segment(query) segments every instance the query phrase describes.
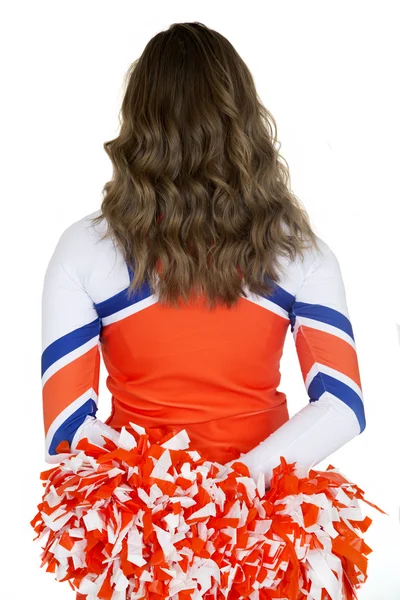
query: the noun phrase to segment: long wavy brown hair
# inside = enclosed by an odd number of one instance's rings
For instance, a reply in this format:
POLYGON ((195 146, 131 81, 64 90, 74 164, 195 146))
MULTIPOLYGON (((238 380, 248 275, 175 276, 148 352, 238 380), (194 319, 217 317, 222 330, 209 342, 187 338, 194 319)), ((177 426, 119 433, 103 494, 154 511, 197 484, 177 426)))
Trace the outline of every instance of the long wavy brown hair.
POLYGON ((114 237, 134 275, 128 290, 129 294, 146 282, 157 292, 159 301, 173 307, 194 298, 193 294, 204 293, 210 309, 223 302, 229 309, 242 296, 248 297, 244 286, 257 295, 270 295, 280 279, 278 255, 294 258, 311 244, 318 247, 307 213, 299 200, 290 190, 290 177, 286 161, 280 156, 275 120, 259 99, 250 70, 230 42, 222 35, 199 22, 175 23, 151 39, 138 59, 132 63, 126 75, 126 84, 120 115, 120 132, 116 138, 103 144, 113 164, 113 177, 104 185, 101 213, 93 222, 108 221, 105 236, 114 237))

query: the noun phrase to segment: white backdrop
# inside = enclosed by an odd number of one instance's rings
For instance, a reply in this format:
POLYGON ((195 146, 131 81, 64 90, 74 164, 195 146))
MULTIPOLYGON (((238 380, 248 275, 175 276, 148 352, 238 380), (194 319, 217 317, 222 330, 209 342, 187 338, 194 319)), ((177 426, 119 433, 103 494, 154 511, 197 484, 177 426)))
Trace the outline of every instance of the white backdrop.
MULTIPOLYGON (((316 231, 333 248, 341 264, 359 358, 367 422, 366 430, 317 467, 333 464, 365 491, 366 498, 385 509, 389 517, 361 504, 374 521, 364 538, 374 551, 369 556, 368 581, 358 595, 361 600, 399 600, 400 516, 400 431, 400 271, 398 164, 400 131, 398 77, 399 36, 395 2, 340 1, 248 2, 149 2, 84 0, 23 2, 15 0, 3 5, 1 43, 2 71, 1 119, 2 201, 3 342, 1 346, 3 372, 2 413, 2 546, 8 550, 2 580, 2 593, 6 599, 76 600, 67 583, 59 584, 40 565, 40 546, 34 543, 30 524, 41 496, 40 471, 51 467, 44 462, 44 434, 42 422, 40 365, 40 303, 44 270, 61 232, 74 221, 100 207, 102 185, 111 178, 111 165, 102 144, 117 135, 123 77, 130 63, 139 56, 149 38, 172 23, 198 20, 227 36, 247 63, 254 77, 260 97, 276 119, 282 154, 290 166, 292 188, 307 208, 316 231)), ((283 355, 281 390, 286 392, 291 416, 308 401, 290 332, 283 355)), ((98 418, 109 416, 110 403, 103 365, 98 418)))

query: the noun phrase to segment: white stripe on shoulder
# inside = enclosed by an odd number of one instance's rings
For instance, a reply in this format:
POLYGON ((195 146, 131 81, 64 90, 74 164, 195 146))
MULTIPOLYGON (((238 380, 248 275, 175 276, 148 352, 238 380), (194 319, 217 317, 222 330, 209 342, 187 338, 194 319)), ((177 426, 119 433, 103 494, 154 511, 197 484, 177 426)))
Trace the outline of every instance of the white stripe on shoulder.
POLYGON ((153 294, 139 301, 132 304, 127 307, 112 314, 106 317, 102 317, 102 325, 106 326, 111 324, 122 320, 136 313, 141 311, 150 306, 158 302, 158 294, 153 294))

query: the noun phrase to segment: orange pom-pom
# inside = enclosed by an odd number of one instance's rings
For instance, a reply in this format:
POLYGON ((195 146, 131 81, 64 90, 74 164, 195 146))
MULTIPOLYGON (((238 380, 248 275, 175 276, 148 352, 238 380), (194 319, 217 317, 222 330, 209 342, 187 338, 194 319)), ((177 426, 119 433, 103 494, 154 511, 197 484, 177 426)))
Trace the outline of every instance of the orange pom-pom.
POLYGON ((45 488, 38 512, 30 522, 39 540, 46 539, 42 555, 42 565, 60 581, 67 581, 88 600, 126 600, 134 597, 164 600, 173 596, 177 600, 243 600, 251 594, 262 600, 276 598, 326 600, 355 600, 356 590, 367 580, 367 555, 372 551, 361 537, 371 524, 371 519, 362 516, 358 499, 387 514, 363 498, 363 491, 330 465, 326 471, 310 470, 304 477, 304 468, 281 457, 267 491, 262 474, 255 483, 244 464, 239 461, 227 466, 205 460, 197 451, 189 450, 190 440, 185 429, 152 442, 145 431, 130 423, 139 435, 135 437, 122 428, 118 446, 108 439, 102 449, 83 438, 77 446, 78 454, 66 459, 56 467, 40 474, 45 488))

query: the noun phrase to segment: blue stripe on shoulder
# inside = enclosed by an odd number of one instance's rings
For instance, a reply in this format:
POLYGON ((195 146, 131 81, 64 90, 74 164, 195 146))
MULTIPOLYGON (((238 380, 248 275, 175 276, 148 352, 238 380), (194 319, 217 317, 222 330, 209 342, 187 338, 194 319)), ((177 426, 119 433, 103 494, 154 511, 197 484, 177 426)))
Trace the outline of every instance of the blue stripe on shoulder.
MULTIPOLYGON (((146 280, 139 289, 134 290, 130 298, 127 293, 129 287, 109 298, 99 303, 95 303, 94 306, 100 318, 105 318, 138 302, 154 294, 154 292, 146 280)), ((273 302, 288 312, 293 304, 295 297, 275 282, 271 280, 274 289, 272 294, 263 296, 273 302)), ((133 271, 126 262, 130 283, 133 278, 133 271)))
POLYGON ((100 318, 105 318, 138 302, 154 294, 147 281, 138 289, 134 290, 132 296, 129 298, 127 292, 129 288, 128 287, 111 297, 101 302, 94 305, 97 312, 100 318))
MULTIPOLYGON (((154 293, 147 281, 145 281, 139 289, 136 289, 128 296, 129 285, 123 290, 101 302, 93 304, 100 318, 104 318, 116 313, 150 296, 154 293)), ((127 269, 130 283, 132 282, 134 274, 129 264, 125 260, 125 265, 127 269)))
POLYGON ((86 343, 90 340, 99 335, 101 327, 101 322, 98 317, 90 323, 86 324, 59 338, 52 343, 43 351, 41 359, 41 368, 42 376, 49 367, 58 360, 86 343))
POLYGON ((330 393, 341 400, 351 408, 356 415, 357 418, 360 425, 360 433, 362 433, 366 426, 365 411, 363 402, 359 395, 349 386, 343 382, 325 373, 319 372, 313 379, 308 388, 308 394, 310 398, 310 401, 318 401, 321 395, 326 391, 330 393))
POLYGON ((294 302, 295 298, 292 294, 287 291, 282 287, 272 280, 268 278, 268 282, 273 285, 274 291, 269 295, 262 295, 267 299, 276 304, 282 308, 289 313, 289 311, 294 302))
POLYGON ((290 312, 290 318, 293 332, 296 317, 303 317, 322 322, 335 327, 346 333, 354 340, 354 334, 350 320, 342 313, 332 308, 323 305, 301 302, 294 302, 293 306, 290 312))
POLYGON ((92 399, 89 399, 64 421, 57 430, 54 435, 49 448, 49 455, 57 455, 56 448, 60 442, 66 440, 71 444, 73 438, 77 430, 88 415, 96 416, 95 415, 98 409, 96 402, 92 399))

